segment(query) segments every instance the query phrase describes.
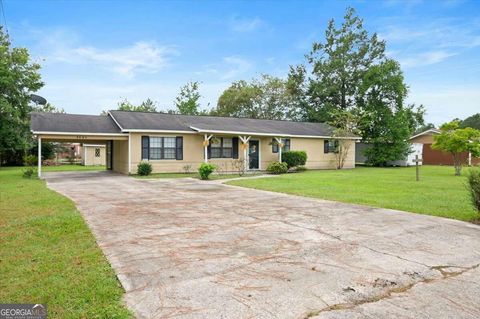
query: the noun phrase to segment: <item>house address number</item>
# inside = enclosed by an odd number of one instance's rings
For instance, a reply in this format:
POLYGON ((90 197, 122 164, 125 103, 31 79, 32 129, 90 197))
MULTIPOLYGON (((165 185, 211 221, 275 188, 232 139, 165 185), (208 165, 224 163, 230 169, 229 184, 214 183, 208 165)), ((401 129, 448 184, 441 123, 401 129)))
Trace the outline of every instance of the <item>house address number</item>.
POLYGON ((77 139, 87 139, 87 137, 85 136, 76 136, 77 139))

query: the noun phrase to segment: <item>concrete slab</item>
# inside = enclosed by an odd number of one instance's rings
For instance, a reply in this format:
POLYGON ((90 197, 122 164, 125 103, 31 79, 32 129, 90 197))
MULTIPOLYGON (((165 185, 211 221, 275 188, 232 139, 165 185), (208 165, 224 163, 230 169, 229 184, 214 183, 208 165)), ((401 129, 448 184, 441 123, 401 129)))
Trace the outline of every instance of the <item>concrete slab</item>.
POLYGON ((153 180, 140 180, 129 177, 82 172, 83 178, 46 177, 49 187, 73 199, 84 216, 126 291, 125 302, 138 318, 404 318, 480 318, 480 227, 472 224, 428 216, 241 188, 191 179, 153 180))

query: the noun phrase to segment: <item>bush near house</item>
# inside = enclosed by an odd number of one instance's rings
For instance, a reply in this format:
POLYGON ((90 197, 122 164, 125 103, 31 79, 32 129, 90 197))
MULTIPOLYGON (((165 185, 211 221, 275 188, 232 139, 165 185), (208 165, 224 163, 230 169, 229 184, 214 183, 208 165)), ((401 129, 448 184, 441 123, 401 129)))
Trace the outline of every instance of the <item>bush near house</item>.
POLYGON ((152 166, 150 163, 146 162, 140 162, 137 166, 137 174, 141 176, 146 176, 151 174, 152 170, 152 166))
POLYGON ((293 167, 302 166, 306 164, 307 159, 307 155, 305 151, 287 151, 283 153, 282 154, 282 162, 287 164, 287 165, 289 169, 293 167))
POLYGON ((480 169, 475 169, 470 171, 468 175, 467 183, 468 189, 470 193, 472 204, 477 211, 480 212, 480 169))
POLYGON ((217 167, 213 164, 206 163, 202 163, 198 169, 200 177, 203 180, 208 180, 211 173, 213 173, 216 168, 217 167))
POLYGON ((271 162, 267 167, 267 172, 271 174, 283 174, 288 172, 288 167, 287 163, 282 162, 282 163, 275 161, 276 162, 271 162))

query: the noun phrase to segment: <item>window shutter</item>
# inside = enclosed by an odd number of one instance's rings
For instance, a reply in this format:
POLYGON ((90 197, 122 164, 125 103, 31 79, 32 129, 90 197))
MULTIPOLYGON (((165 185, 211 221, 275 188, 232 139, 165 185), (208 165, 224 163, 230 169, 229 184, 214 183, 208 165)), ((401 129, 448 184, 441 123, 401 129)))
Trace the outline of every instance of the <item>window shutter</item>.
POLYGON ((328 140, 324 140, 324 151, 325 155, 327 153, 329 153, 329 142, 328 140))
POLYGON ((238 137, 233 137, 232 140, 232 156, 234 159, 238 159, 239 158, 239 154, 238 149, 239 145, 238 140, 239 140, 238 137))
POLYGON ((207 158, 210 159, 211 157, 211 145, 210 142, 207 148, 207 158))
POLYGON ((142 136, 142 156, 142 160, 148 160, 149 158, 149 136, 142 136))
POLYGON ((177 136, 176 139, 176 160, 183 160, 183 137, 181 136, 177 136))

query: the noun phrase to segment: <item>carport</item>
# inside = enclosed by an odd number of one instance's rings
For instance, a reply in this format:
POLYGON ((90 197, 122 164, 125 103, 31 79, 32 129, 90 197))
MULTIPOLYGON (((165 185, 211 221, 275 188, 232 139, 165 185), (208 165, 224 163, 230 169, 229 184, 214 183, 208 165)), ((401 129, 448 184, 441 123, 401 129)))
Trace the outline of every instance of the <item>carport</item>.
POLYGON ((31 130, 38 141, 38 177, 42 178, 42 162, 41 153, 43 141, 54 142, 69 142, 95 144, 101 144, 106 145, 106 166, 107 170, 119 170, 119 166, 124 164, 119 161, 115 161, 115 149, 129 149, 129 135, 121 132, 119 128, 109 116, 79 115, 63 114, 41 113, 31 113, 31 130))

